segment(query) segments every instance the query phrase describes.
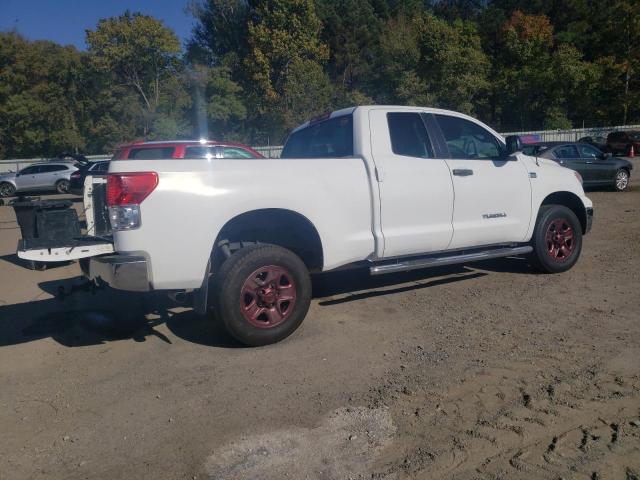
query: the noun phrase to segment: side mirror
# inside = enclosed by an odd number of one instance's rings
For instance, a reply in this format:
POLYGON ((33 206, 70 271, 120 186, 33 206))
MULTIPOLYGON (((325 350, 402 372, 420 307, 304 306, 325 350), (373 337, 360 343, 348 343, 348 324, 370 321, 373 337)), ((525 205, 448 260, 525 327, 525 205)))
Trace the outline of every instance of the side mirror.
POLYGON ((523 147, 522 141, 520 137, 516 135, 511 135, 506 137, 506 151, 509 156, 517 152, 522 151, 523 147))

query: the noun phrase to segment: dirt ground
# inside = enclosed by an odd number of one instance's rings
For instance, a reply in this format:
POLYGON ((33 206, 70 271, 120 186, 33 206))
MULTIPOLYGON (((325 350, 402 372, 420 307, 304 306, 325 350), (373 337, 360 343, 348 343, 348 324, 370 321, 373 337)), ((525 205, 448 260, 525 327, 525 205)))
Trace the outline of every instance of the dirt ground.
POLYGON ((611 479, 638 480, 640 468, 640 181, 634 178, 630 192, 589 191, 595 206, 595 223, 576 268, 564 274, 550 276, 533 273, 525 260, 516 258, 458 267, 371 278, 362 270, 316 276, 311 310, 301 329, 283 343, 263 348, 240 348, 211 319, 202 319, 160 295, 80 291, 61 302, 54 297, 59 288, 80 285, 77 263, 37 272, 26 270, 14 254, 19 233, 10 207, 0 207, 0 479, 82 479, 144 478, 163 479, 611 479))

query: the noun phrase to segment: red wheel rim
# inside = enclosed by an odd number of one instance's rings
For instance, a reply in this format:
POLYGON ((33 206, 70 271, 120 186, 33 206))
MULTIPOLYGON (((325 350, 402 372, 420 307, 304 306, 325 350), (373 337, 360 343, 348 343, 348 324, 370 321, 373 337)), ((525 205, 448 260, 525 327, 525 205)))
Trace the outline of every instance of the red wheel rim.
POLYGON ((549 225, 546 232, 545 239, 548 255, 554 260, 558 262, 565 262, 571 255, 575 248, 575 238, 573 228, 565 219, 559 218, 552 221, 549 225))
POLYGON ((240 309, 245 319, 252 325, 259 328, 273 328, 285 322, 291 314, 294 308, 296 299, 296 287, 291 273, 284 268, 272 265, 256 269, 245 281, 240 292, 240 309))

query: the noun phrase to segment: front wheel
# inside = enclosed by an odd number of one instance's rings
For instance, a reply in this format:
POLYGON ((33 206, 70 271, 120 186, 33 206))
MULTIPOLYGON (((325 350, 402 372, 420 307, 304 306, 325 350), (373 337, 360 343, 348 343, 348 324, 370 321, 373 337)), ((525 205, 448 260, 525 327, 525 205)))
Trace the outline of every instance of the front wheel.
POLYGON ((629 182, 629 173, 626 169, 621 169, 616 172, 614 186, 615 190, 620 192, 624 191, 628 188, 629 182))
POLYGON ((60 180, 55 184, 56 190, 57 192, 63 194, 68 193, 70 185, 70 182, 67 180, 60 180))
POLYGON ((544 273, 557 273, 569 270, 577 261, 580 255, 582 246, 582 227, 576 215, 569 208, 559 205, 547 205, 540 208, 532 240, 534 250, 531 256, 532 262, 544 273))
POLYGON ((279 246, 266 244, 257 244, 240 249, 224 262, 219 271, 214 274, 213 294, 214 306, 218 319, 222 320, 226 328, 232 336, 242 343, 249 346, 259 346, 275 343, 289 336, 300 326, 308 311, 311 298, 311 283, 308 270, 300 258, 292 252, 279 246))

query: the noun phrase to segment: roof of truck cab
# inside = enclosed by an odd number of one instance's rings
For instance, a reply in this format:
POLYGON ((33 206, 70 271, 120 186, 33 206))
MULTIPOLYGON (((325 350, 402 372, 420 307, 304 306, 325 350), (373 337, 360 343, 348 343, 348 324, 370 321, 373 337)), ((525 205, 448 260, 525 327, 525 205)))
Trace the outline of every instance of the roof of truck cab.
POLYGON ((326 113, 317 117, 311 119, 294 129, 291 133, 298 131, 314 123, 324 121, 329 119, 352 114, 357 110, 367 112, 373 110, 381 109, 385 110, 390 109, 396 109, 400 111, 412 111, 436 114, 441 114, 459 117, 469 120, 475 123, 480 123, 487 128, 496 136, 504 142, 504 137, 489 126, 470 116, 463 113, 450 110, 442 109, 431 107, 418 106, 388 105, 363 105, 350 107, 335 111, 326 113))

